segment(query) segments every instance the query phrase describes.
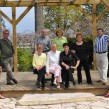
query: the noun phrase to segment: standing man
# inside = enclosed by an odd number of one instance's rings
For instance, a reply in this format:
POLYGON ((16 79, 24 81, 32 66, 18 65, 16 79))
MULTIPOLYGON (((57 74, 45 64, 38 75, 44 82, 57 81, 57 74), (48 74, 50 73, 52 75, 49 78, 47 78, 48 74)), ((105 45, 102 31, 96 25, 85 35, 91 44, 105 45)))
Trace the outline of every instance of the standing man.
POLYGON ((7 75, 7 85, 13 85, 18 83, 16 79, 14 77, 12 72, 13 64, 13 59, 14 51, 13 46, 10 40, 8 39, 9 35, 9 29, 8 31, 7 29, 3 31, 3 39, 0 40, 0 48, 1 62, 5 69, 6 69, 7 75))
POLYGON ((43 52, 45 53, 49 51, 50 51, 51 43, 51 39, 47 36, 47 32, 46 29, 43 29, 42 31, 42 35, 36 38, 35 43, 35 51, 36 49, 38 44, 42 44, 43 46, 43 52))
POLYGON ((107 52, 108 50, 107 43, 109 36, 108 35, 104 35, 104 33, 102 32, 104 32, 102 28, 98 28, 100 29, 97 29, 97 36, 95 42, 94 49, 94 53, 96 53, 97 67, 99 72, 100 78, 101 79, 96 82, 103 84, 104 85, 106 85, 107 80, 108 82, 107 77, 108 63, 107 52))

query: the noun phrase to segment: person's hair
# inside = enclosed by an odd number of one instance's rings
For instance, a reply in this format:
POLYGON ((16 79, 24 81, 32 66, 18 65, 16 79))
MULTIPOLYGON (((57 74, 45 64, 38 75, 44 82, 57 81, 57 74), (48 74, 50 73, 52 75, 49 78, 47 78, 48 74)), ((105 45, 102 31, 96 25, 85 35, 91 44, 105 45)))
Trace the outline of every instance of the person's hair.
POLYGON ((11 32, 7 29, 5 29, 4 31, 3 29, 3 34, 8 31, 9 33, 11 32))
POLYGON ((98 28, 97 31, 101 30, 103 32, 105 31, 101 28, 98 28))
POLYGON ((56 36, 58 36, 58 32, 62 32, 62 36, 64 34, 62 29, 60 28, 59 27, 56 31, 56 36))
POLYGON ((80 33, 79 31, 76 35, 76 38, 81 35, 82 38, 83 36, 81 32, 80 33))
POLYGON ((37 47, 37 51, 39 49, 43 49, 43 45, 42 44, 38 44, 37 47))
POLYGON ((63 47, 68 46, 69 48, 69 44, 68 43, 65 43, 64 42, 63 47))
POLYGON ((55 43, 52 43, 51 46, 52 47, 56 45, 57 46, 55 43))

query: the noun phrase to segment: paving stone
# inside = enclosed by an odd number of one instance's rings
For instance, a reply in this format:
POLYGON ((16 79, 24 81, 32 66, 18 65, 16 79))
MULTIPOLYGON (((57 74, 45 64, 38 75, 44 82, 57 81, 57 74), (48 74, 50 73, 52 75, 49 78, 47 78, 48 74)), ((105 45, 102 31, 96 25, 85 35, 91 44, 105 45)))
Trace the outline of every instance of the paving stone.
POLYGON ((75 107, 77 105, 74 103, 66 103, 62 104, 62 107, 66 108, 69 107, 75 107))
POLYGON ((9 103, 7 104, 6 104, 2 107, 11 108, 15 108, 15 104, 13 103, 9 103))
POLYGON ((21 99, 17 101, 17 105, 37 105, 41 104, 40 105, 49 104, 53 104, 68 103, 76 102, 85 101, 94 101, 96 100, 96 96, 94 94, 88 93, 63 93, 65 94, 61 93, 57 93, 59 94, 25 94, 21 99))
POLYGON ((31 109, 48 109, 48 106, 46 105, 43 105, 39 106, 30 106, 31 109))
POLYGON ((62 107, 61 104, 57 104, 53 105, 47 105, 48 108, 61 108, 62 107))
POLYGON ((75 108, 78 109, 90 109, 90 107, 88 106, 83 105, 79 105, 75 108))
POLYGON ((14 108, 21 108, 26 109, 30 107, 26 106, 17 106, 14 108))
POLYGON ((107 107, 108 105, 109 104, 99 101, 96 102, 92 103, 91 102, 90 106, 94 106, 101 107, 107 107))
POLYGON ((5 103, 10 102, 10 99, 8 98, 4 98, 6 99, 0 99, 0 102, 4 102, 5 103))
POLYGON ((105 109, 107 108, 101 107, 91 107, 91 109, 105 109))
POLYGON ((64 109, 77 109, 74 107, 67 107, 64 109))
POLYGON ((77 105, 88 105, 92 102, 79 102, 77 103, 75 104, 77 105))

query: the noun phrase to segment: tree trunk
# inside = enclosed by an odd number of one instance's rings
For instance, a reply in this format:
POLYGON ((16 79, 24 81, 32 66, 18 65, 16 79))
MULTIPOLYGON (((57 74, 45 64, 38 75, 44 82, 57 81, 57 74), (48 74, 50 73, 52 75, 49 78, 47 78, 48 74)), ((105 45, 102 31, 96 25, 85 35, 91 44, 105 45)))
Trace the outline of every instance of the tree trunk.
POLYGON ((37 36, 37 35, 41 34, 41 32, 44 26, 43 15, 43 7, 37 7, 36 5, 35 10, 35 26, 36 38, 37 36))

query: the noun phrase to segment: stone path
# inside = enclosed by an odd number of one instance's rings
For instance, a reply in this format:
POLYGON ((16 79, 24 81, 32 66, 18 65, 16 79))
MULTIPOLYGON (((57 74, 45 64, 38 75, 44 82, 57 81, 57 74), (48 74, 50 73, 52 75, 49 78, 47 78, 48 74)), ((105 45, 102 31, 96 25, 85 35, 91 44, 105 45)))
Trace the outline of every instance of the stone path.
MULTIPOLYGON (((49 99, 48 100, 49 103, 44 105, 45 104, 40 104, 28 106, 30 105, 27 103, 26 102, 25 106, 18 105, 18 102, 21 101, 23 102, 23 100, 27 99, 28 102, 30 100, 31 101, 33 100, 34 102, 34 99, 37 99, 38 101, 39 98, 43 100, 44 99, 43 97, 45 96, 41 96, 41 98, 38 94, 37 98, 35 98, 34 97, 36 97, 36 93, 35 95, 31 94, 32 95, 28 94, 24 95, 23 97, 19 99, 17 98, 12 98, 0 99, 0 109, 109 109, 109 98, 105 98, 102 96, 93 96, 95 95, 88 93, 90 94, 86 93, 86 95, 84 92, 84 96, 83 95, 83 93, 74 93, 72 94, 71 92, 71 98, 74 97, 76 97, 73 99, 77 99, 75 98, 80 99, 82 97, 90 98, 89 99, 85 100, 86 99, 81 99, 81 103, 80 101, 73 101, 69 103, 70 102, 64 103, 66 102, 62 103, 63 102, 55 104, 54 104, 49 102, 49 99), (93 98, 95 99, 90 99, 91 98, 93 98), (33 99, 31 98, 33 97, 33 99)), ((70 95, 69 93, 67 97, 67 94, 64 96, 62 97, 61 93, 59 97, 59 94, 53 94, 55 95, 51 95, 58 99, 59 98, 63 99, 63 97, 64 97, 64 100, 66 95, 66 97, 67 99, 69 95, 70 95)), ((49 94, 47 95, 46 93, 46 97, 50 96, 49 94)))

